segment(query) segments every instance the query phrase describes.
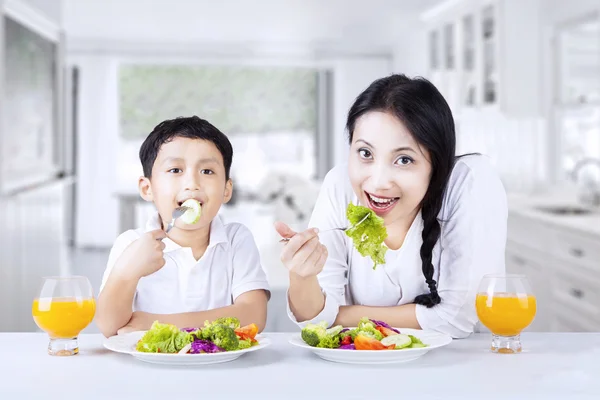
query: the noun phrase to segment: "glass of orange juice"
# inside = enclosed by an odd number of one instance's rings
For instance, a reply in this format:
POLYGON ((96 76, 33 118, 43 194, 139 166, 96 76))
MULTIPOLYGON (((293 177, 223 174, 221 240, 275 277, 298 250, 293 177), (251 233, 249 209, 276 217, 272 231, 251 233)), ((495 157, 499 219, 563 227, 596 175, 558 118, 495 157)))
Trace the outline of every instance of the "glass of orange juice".
POLYGON ((503 274, 505 275, 487 275, 482 278, 476 298, 476 308, 478 317, 482 324, 492 332, 492 338, 491 351, 498 353, 519 353, 522 349, 520 334, 534 319, 536 312, 536 298, 532 292, 528 281, 525 275, 503 274))
POLYGON ((78 336, 82 330, 90 324, 95 314, 95 303, 90 282, 85 276, 67 276, 65 277, 44 277, 39 296, 34 299, 32 307, 33 318, 38 327, 47 333, 50 338, 48 349, 49 355, 67 356, 79 354, 78 336))

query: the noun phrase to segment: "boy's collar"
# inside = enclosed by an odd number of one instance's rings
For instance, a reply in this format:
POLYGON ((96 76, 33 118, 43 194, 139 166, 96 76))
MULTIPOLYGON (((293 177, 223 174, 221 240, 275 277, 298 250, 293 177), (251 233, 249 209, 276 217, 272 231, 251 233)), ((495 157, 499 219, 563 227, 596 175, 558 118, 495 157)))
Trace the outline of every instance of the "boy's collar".
MULTIPOLYGON (((210 228, 208 249, 220 243, 228 243, 225 227, 219 215, 217 215, 211 222, 210 228)), ((162 229, 158 213, 155 213, 150 216, 146 223, 145 232, 152 231, 158 229, 162 229)), ((165 247, 165 252, 173 251, 182 247, 167 237, 164 239, 165 247)))

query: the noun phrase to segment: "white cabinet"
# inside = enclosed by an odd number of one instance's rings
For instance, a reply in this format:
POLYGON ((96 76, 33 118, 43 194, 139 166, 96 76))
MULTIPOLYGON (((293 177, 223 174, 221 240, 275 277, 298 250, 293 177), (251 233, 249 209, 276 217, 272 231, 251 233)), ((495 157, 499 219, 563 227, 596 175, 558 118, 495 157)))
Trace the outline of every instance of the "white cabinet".
POLYGON ((517 117, 536 117, 541 115, 540 99, 541 83, 540 77, 541 59, 540 37, 541 31, 541 0, 518 1, 510 0, 450 0, 422 14, 427 29, 429 62, 428 76, 444 95, 455 113, 468 109, 485 107, 498 108, 508 116, 517 117))
POLYGON ((508 240, 506 254, 506 268, 508 273, 526 274, 537 298, 538 312, 535 320, 529 330, 536 331, 600 331, 600 237, 596 237, 562 227, 558 224, 550 224, 542 222, 534 217, 527 217, 510 213, 508 225, 508 240))

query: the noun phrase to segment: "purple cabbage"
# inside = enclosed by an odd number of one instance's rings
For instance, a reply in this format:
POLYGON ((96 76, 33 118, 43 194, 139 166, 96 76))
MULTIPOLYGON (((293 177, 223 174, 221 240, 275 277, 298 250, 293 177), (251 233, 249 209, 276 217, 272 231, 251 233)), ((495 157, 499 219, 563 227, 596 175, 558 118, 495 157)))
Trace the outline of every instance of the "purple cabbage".
POLYGON ((356 350, 355 346, 352 342, 351 344, 347 344, 343 345, 340 346, 339 349, 348 350, 356 350))
POLYGON ((187 328, 182 328, 181 330, 182 332, 186 332, 190 333, 194 332, 198 330, 198 328, 194 328, 191 327, 187 328))
POLYGON ((399 334, 400 334, 400 331, 392 327, 386 323, 385 322, 371 319, 369 320, 374 323, 377 326, 381 326, 389 329, 399 334))
POLYGON ((350 330, 349 328, 345 328, 341 330, 340 333, 340 334, 350 330))
POLYGON ((214 353, 226 351, 213 343, 207 340, 195 340, 191 345, 190 353, 194 354, 205 353, 214 353))

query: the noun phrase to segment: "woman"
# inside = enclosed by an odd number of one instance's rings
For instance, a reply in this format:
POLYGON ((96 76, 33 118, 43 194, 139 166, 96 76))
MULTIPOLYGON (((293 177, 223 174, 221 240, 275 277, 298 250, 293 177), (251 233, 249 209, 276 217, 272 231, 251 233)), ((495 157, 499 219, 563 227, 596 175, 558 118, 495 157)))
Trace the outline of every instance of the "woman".
POLYGON ((350 148, 347 166, 334 167, 325 178, 309 224, 312 228, 298 234, 279 221, 275 227, 282 237, 291 238, 281 251, 281 261, 289 269, 288 314, 300 326, 325 320, 330 325, 356 326, 361 316, 382 320, 393 326, 441 331, 457 338, 467 337, 474 329, 477 319, 474 303, 478 284, 482 276, 489 273, 503 273, 507 218, 506 196, 502 183, 485 157, 479 155, 455 156, 455 134, 453 117, 447 103, 437 89, 425 79, 410 79, 403 75, 394 75, 374 81, 356 100, 349 111, 347 122, 350 148), (362 257, 354 248, 351 239, 341 231, 317 232, 339 227, 347 227, 346 208, 350 202, 368 207, 383 219, 387 230, 385 264, 374 269, 370 258, 362 257))

